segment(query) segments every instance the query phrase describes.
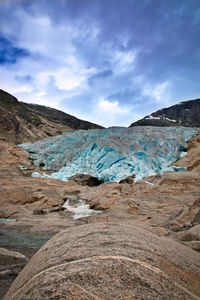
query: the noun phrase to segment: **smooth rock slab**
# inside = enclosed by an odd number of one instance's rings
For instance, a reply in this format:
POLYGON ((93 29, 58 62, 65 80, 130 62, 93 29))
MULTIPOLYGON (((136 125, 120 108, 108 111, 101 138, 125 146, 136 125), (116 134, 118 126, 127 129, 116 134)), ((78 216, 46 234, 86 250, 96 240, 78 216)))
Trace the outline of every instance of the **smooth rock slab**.
POLYGON ((62 231, 55 236, 49 241, 36 253, 23 270, 12 285, 4 299, 7 300, 29 299, 33 300, 46 299, 129 299, 200 299, 200 254, 187 247, 169 239, 158 237, 140 228, 134 226, 111 224, 88 224, 62 231))

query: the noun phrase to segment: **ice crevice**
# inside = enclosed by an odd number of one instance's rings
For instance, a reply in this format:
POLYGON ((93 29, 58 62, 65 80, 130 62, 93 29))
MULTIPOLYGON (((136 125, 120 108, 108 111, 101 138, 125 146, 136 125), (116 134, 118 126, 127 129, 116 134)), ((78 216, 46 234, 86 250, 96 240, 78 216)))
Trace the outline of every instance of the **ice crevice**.
POLYGON ((176 160, 186 154, 182 150, 186 148, 186 143, 199 132, 200 128, 178 127, 162 127, 143 126, 130 128, 118 127, 113 127, 106 129, 80 130, 66 133, 61 135, 44 139, 34 143, 25 143, 18 146, 30 153, 30 157, 36 166, 43 166, 44 174, 35 173, 31 176, 56 178, 62 180, 67 180, 77 173, 89 174, 96 177, 100 180, 107 181, 118 181, 130 175, 135 175, 135 182, 148 176, 169 171, 183 171, 187 169, 169 166, 176 160), (46 170, 54 172, 50 175, 45 174, 46 170))

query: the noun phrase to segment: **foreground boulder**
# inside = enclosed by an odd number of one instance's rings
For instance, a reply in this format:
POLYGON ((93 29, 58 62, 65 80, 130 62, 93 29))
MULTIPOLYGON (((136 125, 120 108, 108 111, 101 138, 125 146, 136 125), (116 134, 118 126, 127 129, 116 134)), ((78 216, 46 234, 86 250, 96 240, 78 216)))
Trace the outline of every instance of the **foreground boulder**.
POLYGON ((62 231, 55 236, 49 241, 36 253, 16 279, 10 288, 4 299, 6 300, 31 299, 123 299, 199 299, 200 295, 200 254, 187 247, 169 239, 158 237, 153 234, 135 226, 107 224, 88 224, 62 231))

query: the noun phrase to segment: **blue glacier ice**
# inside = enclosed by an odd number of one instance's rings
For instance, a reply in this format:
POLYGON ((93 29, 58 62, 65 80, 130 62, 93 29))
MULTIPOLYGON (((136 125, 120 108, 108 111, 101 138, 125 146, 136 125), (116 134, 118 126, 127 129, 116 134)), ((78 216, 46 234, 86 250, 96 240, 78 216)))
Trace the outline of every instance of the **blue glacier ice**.
POLYGON ((135 181, 139 180, 145 177, 168 171, 174 171, 185 170, 185 168, 171 167, 167 167, 183 155, 183 151, 186 146, 186 142, 197 134, 199 130, 198 128, 172 127, 155 127, 147 126, 145 127, 133 127, 129 128, 119 127, 112 127, 107 129, 81 130, 65 133, 61 135, 49 138, 33 143, 27 143, 18 145, 23 149, 29 152, 31 158, 37 166, 44 166, 43 171, 53 171, 52 175, 33 173, 34 177, 47 177, 56 178, 62 180, 67 180, 73 175, 80 173, 92 175, 103 181, 119 181, 129 175, 135 174, 135 181))

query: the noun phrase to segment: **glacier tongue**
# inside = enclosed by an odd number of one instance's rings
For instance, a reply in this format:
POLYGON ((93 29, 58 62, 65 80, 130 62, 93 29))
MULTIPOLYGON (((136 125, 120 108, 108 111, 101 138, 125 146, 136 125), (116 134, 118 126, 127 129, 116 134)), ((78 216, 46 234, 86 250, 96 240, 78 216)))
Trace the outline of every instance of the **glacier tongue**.
MULTIPOLYGON (((23 149, 29 152, 31 157, 34 161, 35 165, 44 166, 43 171, 55 171, 52 175, 33 173, 33 176, 49 177, 63 180, 67 180, 73 175, 77 173, 89 174, 103 181, 118 181, 132 174, 136 176, 136 181, 148 176, 167 171, 179 171, 178 167, 167 167, 178 159, 186 146, 186 142, 197 134, 199 129, 195 128, 173 127, 133 127, 129 128, 117 127, 113 127, 106 129, 80 130, 45 139, 34 143, 27 143, 18 145, 23 149)), ((184 168, 179 169, 184 171, 184 168)))

